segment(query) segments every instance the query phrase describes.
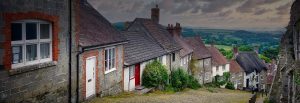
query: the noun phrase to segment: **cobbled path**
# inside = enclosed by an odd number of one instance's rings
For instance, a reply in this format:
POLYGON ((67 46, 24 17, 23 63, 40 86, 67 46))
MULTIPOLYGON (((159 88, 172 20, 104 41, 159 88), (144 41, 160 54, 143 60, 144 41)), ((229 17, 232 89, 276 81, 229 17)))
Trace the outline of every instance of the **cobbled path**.
POLYGON ((203 88, 202 89, 196 90, 189 90, 182 92, 180 92, 169 94, 152 93, 144 95, 132 95, 134 94, 129 95, 117 96, 113 97, 97 98, 91 101, 91 103, 247 103, 251 95, 250 93, 241 91, 234 90, 218 89, 214 89, 215 92, 210 92, 203 88))

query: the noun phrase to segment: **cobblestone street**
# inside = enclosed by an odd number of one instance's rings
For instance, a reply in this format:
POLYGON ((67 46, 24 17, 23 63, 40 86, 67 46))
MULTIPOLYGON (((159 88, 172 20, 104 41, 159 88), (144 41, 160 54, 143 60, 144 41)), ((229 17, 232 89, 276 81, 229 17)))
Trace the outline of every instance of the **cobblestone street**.
POLYGON ((251 95, 251 93, 236 90, 218 89, 211 89, 209 90, 205 88, 202 88, 198 90, 187 90, 182 92, 172 93, 156 92, 143 95, 137 95, 128 93, 115 96, 101 98, 97 98, 91 101, 91 103, 142 103, 247 103, 251 95))

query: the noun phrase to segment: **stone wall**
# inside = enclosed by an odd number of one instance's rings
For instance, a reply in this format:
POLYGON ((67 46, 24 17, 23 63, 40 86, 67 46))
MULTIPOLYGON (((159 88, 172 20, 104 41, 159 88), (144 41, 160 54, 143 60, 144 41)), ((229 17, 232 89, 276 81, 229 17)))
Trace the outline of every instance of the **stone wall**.
MULTIPOLYGON (((0 85, 1 83, 0 92, 0 102, 68 102, 68 62, 68 34, 69 22, 68 0, 57 0, 53 1, 45 0, 33 0, 29 1, 19 0, 2 0, 0 3, 0 26, 1 30, 0 35, 0 85), (5 24, 4 17, 6 13, 17 14, 15 15, 31 13, 37 15, 41 14, 58 17, 57 31, 58 35, 58 40, 57 44, 52 44, 58 48, 58 50, 53 52, 53 53, 57 52, 57 60, 48 64, 44 66, 39 65, 37 66, 28 66, 26 70, 11 70, 10 65, 4 66, 4 62, 9 62, 11 58, 5 58, 8 52, 5 52, 5 46, 9 46, 10 42, 5 40, 10 40, 10 37, 6 36, 4 32, 5 24), (16 71, 18 72, 11 72, 16 71)), ((46 18, 37 16, 37 17, 31 19, 46 18)), ((27 18, 30 19, 30 17, 27 18)))
POLYGON ((269 95, 270 96, 269 100, 275 103, 299 103, 300 101, 300 88, 299 84, 296 84, 295 80, 298 78, 299 80, 299 77, 295 76, 295 74, 299 74, 300 72, 299 68, 300 68, 298 56, 299 38, 300 34, 297 34, 297 30, 299 33, 299 27, 296 25, 299 23, 300 19, 300 0, 295 0, 291 8, 291 12, 290 13, 291 15, 289 25, 287 26, 287 30, 285 34, 283 36, 281 40, 280 48, 279 61, 278 68, 276 73, 275 78, 271 87, 271 91, 269 95))

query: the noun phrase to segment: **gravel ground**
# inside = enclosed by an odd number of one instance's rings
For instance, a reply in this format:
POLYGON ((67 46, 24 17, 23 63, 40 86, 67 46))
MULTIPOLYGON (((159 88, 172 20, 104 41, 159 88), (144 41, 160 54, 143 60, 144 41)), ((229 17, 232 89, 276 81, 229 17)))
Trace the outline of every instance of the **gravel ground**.
POLYGON ((126 93, 116 96, 107 97, 101 98, 97 98, 91 101, 91 103, 247 103, 249 98, 250 98, 251 94, 247 92, 235 90, 219 89, 220 88, 212 89, 213 93, 210 89, 210 91, 204 88, 200 88, 202 89, 194 90, 186 90, 182 92, 170 93, 160 92, 156 92, 143 95, 138 95, 130 93, 126 93))

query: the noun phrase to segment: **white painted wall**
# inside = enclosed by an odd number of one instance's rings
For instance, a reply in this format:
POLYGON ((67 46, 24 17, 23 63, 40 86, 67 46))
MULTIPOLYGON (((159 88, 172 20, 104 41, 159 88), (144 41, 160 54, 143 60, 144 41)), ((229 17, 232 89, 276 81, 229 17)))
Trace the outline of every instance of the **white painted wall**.
POLYGON ((129 67, 125 67, 127 68, 124 68, 124 91, 133 91, 135 88, 135 79, 134 78, 132 79, 129 78, 129 67))
MULTIPOLYGON (((130 79, 129 76, 129 67, 125 67, 127 68, 124 68, 124 91, 133 91, 135 88, 135 79, 130 79)), ((156 58, 154 59, 153 59, 140 63, 140 81, 142 84, 142 78, 143 72, 147 64, 155 60, 156 59, 158 59, 156 58)), ((166 66, 167 64, 167 59, 166 55, 162 56, 161 55, 162 61, 161 63, 166 66)), ((133 67, 136 65, 132 65, 133 67)))
POLYGON ((256 84, 259 84, 259 79, 257 82, 257 78, 259 78, 259 74, 260 73, 256 74, 256 71, 255 71, 251 73, 250 72, 247 76, 245 72, 244 74, 244 83, 243 87, 247 87, 246 86, 247 79, 249 79, 249 87, 254 86, 254 88, 257 88, 256 84), (254 77, 254 81, 253 79, 254 77))
POLYGON ((213 73, 212 77, 215 77, 216 75, 223 76, 224 71, 225 72, 229 72, 229 63, 224 65, 214 66, 212 68, 212 75, 213 73), (225 69, 223 69, 223 66, 225 66, 225 69), (217 70, 217 68, 218 68, 218 69, 217 70))

